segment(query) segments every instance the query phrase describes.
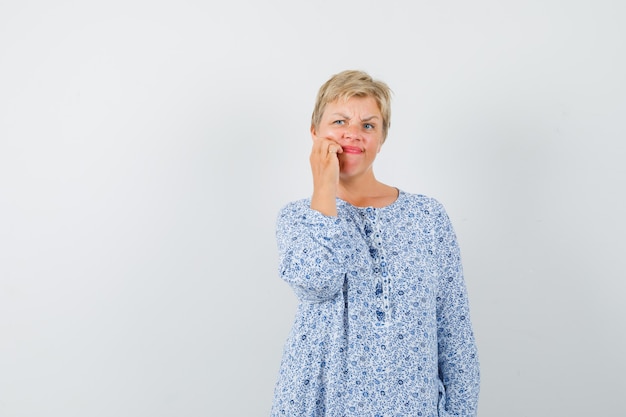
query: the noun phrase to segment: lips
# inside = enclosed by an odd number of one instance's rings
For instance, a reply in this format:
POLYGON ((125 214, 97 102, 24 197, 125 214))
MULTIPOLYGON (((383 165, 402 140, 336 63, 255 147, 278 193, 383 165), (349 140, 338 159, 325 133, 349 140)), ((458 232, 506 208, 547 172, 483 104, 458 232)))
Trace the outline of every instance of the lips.
POLYGON ((362 152, 361 148, 350 146, 343 146, 342 148, 344 153, 353 154, 358 154, 362 153, 362 152))

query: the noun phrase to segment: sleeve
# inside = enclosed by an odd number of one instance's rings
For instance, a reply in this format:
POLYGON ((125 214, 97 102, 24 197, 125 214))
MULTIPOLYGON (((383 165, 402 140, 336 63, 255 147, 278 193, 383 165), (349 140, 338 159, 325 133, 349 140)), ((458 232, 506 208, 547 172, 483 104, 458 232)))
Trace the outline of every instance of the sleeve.
POLYGON ((333 298, 342 290, 346 272, 346 263, 350 256, 350 241, 344 220, 339 217, 330 217, 310 208, 306 199, 296 202, 290 203, 280 210, 277 220, 276 235, 279 254, 279 276, 292 287, 300 301, 319 302, 333 298))
POLYGON ((441 204, 437 203, 440 210, 436 210, 435 231, 437 252, 439 257, 440 271, 437 301, 437 326, 439 375, 441 384, 440 415, 471 417, 476 416, 477 411, 480 383, 480 374, 477 349, 470 319, 468 298, 462 270, 460 251, 450 219, 441 204))

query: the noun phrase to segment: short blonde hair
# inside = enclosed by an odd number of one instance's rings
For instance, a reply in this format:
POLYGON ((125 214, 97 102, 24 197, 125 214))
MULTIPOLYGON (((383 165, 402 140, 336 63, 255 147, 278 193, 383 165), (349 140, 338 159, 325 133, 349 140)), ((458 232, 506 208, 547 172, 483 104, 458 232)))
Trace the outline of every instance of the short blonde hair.
POLYGON ((383 119, 382 124, 382 140, 385 141, 390 126, 391 108, 391 90, 386 83, 378 80, 374 80, 370 75, 365 72, 357 70, 346 70, 334 75, 320 87, 316 100, 311 120, 312 127, 318 129, 323 114, 327 104, 340 99, 347 100, 353 97, 373 97, 377 103, 383 119))

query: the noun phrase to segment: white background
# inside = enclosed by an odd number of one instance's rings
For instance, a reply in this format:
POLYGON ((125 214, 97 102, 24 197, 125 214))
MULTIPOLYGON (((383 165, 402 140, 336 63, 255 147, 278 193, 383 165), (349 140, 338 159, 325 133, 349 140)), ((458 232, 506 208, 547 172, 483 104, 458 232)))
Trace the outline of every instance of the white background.
POLYGON ((625 273, 626 7, 624 1, 324 1, 30 1, 5 0, 0 3, 0 417, 268 416, 283 344, 293 320, 296 296, 278 276, 274 228, 276 212, 285 202, 311 194, 308 164, 310 114, 318 87, 342 69, 362 69, 388 83, 394 92, 391 132, 377 162, 376 174, 385 183, 438 198, 448 209, 461 245, 483 377, 479 413, 483 417, 623 415, 625 360, 625 273))

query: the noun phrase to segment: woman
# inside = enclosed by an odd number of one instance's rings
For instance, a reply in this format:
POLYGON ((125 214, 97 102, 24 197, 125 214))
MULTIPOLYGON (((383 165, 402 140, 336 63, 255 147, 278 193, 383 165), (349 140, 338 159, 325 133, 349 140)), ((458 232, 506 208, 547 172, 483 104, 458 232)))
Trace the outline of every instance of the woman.
POLYGON ((345 71, 333 76, 320 88, 312 117, 311 132, 313 143, 310 161, 313 178, 312 197, 287 204, 278 214, 277 237, 280 259, 279 275, 292 286, 299 300, 295 322, 286 343, 275 392, 271 415, 293 417, 476 416, 479 388, 479 367, 457 242, 451 223, 442 205, 431 197, 408 193, 378 181, 373 173, 373 163, 386 138, 390 123, 390 88, 361 71, 345 71))

